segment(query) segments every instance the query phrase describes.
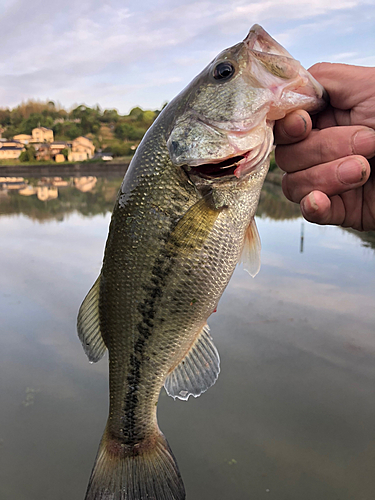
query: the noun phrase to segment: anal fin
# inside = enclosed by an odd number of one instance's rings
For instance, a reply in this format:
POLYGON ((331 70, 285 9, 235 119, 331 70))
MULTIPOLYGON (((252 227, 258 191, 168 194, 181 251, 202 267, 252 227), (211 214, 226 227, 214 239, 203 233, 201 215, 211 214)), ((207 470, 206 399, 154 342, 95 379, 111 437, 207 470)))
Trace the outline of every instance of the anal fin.
POLYGON ((259 271, 261 263, 261 244, 259 235, 254 217, 250 223, 246 231, 244 240, 244 244, 242 252, 240 259, 240 263, 242 263, 245 270, 254 278, 259 271))
POLYGON ((220 370, 220 360, 218 352, 214 344, 210 334, 208 325, 206 324, 200 333, 192 346, 186 355, 179 364, 168 376, 164 385, 167 394, 174 398, 178 398, 184 400, 188 400, 189 396, 197 397, 211 387, 217 380, 220 370))
POLYGON ((77 321, 77 331, 85 352, 91 362, 97 362, 105 354, 106 346, 102 337, 100 329, 99 314, 99 300, 100 276, 99 276, 83 301, 79 310, 77 321))

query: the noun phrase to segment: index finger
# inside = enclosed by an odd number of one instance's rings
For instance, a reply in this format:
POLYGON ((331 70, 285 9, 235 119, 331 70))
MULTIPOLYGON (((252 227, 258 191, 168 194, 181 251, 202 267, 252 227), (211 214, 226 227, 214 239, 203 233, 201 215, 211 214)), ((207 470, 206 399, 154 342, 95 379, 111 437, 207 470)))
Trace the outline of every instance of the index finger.
POLYGON ((309 68, 309 72, 313 75, 315 79, 319 81, 327 91, 330 97, 330 104, 335 108, 342 110, 349 110, 356 106, 364 97, 364 81, 371 94, 373 93, 373 83, 375 83, 375 75, 374 68, 335 63, 325 63, 318 63, 309 68))
POLYGON ((275 123, 274 130, 275 144, 292 144, 301 141, 307 137, 311 131, 312 127, 311 119, 308 113, 303 110, 296 110, 287 115, 282 119, 276 121, 275 123))

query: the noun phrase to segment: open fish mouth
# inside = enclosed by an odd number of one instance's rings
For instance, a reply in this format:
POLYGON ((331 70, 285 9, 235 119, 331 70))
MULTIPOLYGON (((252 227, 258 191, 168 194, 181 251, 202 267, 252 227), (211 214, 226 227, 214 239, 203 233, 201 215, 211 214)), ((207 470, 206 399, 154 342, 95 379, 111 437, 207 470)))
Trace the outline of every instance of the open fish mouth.
POLYGON ((195 166, 191 168, 191 172, 204 178, 210 179, 214 179, 223 177, 228 176, 233 176, 237 177, 236 172, 240 166, 242 164, 246 161, 246 157, 252 152, 250 151, 243 154, 228 158, 222 161, 215 163, 208 163, 195 166))
POLYGON ((217 161, 212 161, 188 167, 189 173, 210 180, 220 179, 226 177, 234 177, 238 179, 242 179, 258 169, 264 162, 268 156, 272 148, 272 141, 265 140, 248 151, 217 161))

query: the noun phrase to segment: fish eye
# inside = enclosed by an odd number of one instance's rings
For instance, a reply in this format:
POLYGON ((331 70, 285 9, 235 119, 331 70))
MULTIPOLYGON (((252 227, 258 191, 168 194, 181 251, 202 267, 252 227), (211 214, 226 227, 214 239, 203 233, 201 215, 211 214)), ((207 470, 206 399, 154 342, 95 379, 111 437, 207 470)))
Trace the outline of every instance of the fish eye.
POLYGON ((235 71, 235 69, 231 62, 225 61, 227 62, 222 62, 220 63, 215 67, 213 75, 216 80, 223 80, 227 81, 228 80, 234 75, 235 71))

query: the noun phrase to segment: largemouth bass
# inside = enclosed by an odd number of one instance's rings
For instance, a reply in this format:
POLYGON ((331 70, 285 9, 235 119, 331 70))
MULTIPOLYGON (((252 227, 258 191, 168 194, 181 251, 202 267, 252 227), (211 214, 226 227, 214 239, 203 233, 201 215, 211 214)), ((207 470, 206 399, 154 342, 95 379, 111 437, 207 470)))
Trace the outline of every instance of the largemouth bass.
POLYGON ((260 245, 254 219, 262 185, 267 173, 273 140, 273 122, 298 107, 313 112, 324 108, 324 90, 297 61, 259 26, 254 25, 244 41, 220 53, 162 112, 142 140, 125 176, 114 207, 101 273, 80 307, 78 318, 79 336, 90 361, 97 362, 108 348, 110 397, 109 416, 89 483, 85 500, 181 500, 185 498, 184 486, 174 457, 157 423, 156 410, 160 391, 163 385, 170 396, 186 400, 191 395, 197 397, 215 383, 219 373, 219 355, 210 335, 206 320, 214 310, 240 259, 253 276, 258 272, 260 245))

